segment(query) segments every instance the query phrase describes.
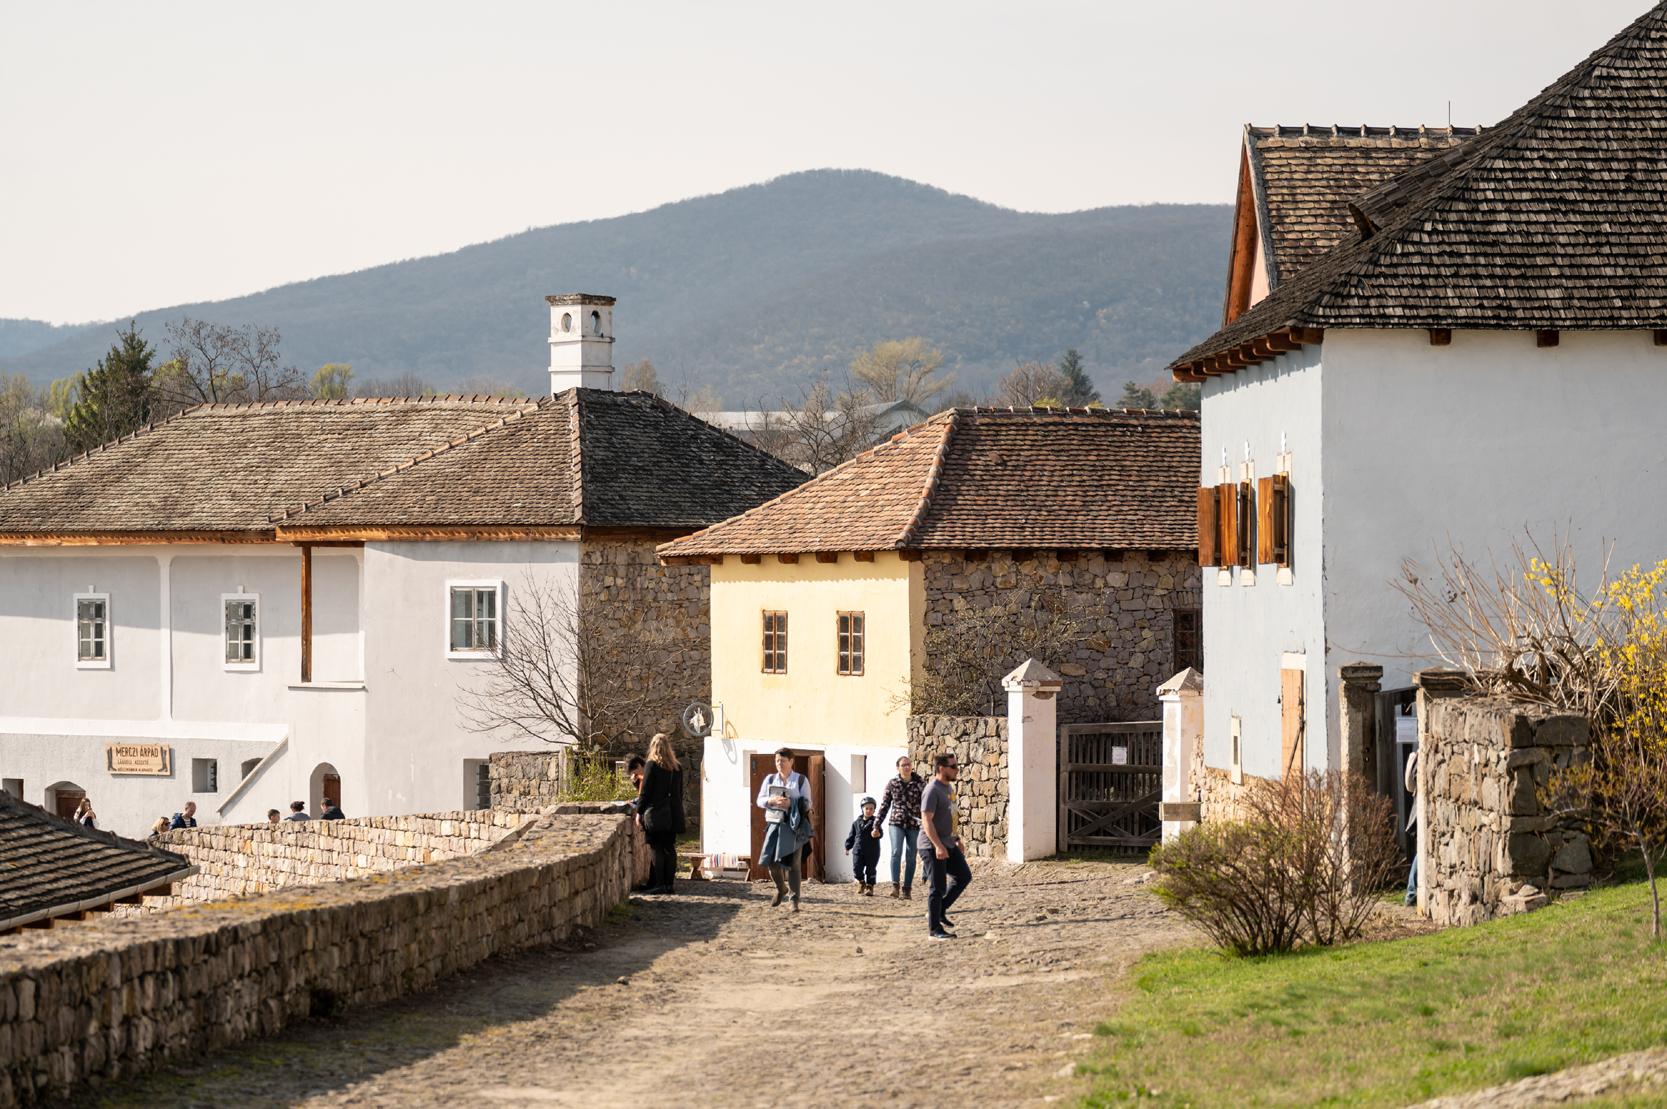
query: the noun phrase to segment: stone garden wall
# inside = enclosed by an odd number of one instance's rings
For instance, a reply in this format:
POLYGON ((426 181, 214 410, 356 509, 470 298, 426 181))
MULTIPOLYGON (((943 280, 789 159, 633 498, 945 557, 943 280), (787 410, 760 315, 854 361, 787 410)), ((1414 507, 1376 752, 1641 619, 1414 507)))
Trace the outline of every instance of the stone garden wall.
POLYGON ((110 919, 0 937, 0 1107, 66 1098, 82 1083, 123 1078, 170 1059, 206 1052, 255 1036, 271 1036, 297 1020, 417 993, 488 958, 563 941, 579 928, 594 927, 627 895, 632 879, 633 838, 630 822, 618 816, 550 815, 538 818, 513 839, 492 850, 423 866, 134 918, 110 919))
POLYGON ((539 812, 557 803, 564 788, 565 751, 559 750, 500 752, 492 753, 489 761, 490 797, 491 809, 522 813, 539 812))
MULTIPOLYGON (((1076 624, 1083 638, 1066 657, 1039 659, 1067 679, 1058 701, 1058 724, 1160 719, 1155 688, 1190 662, 1176 663, 1172 616, 1176 609, 1198 610, 1201 602, 1201 572, 1192 552, 1168 554, 1085 552, 1072 559, 1053 551, 1027 552, 993 551, 979 558, 963 552, 927 552, 923 561, 928 631, 987 614, 993 618, 1051 605, 1063 618, 1076 624)), ((1002 675, 1024 659, 1005 655, 988 660, 991 674, 1002 675)))
POLYGON ((1006 849, 1009 793, 1008 724, 1006 717, 967 717, 919 715, 907 719, 908 751, 922 777, 931 780, 934 755, 953 751, 960 769, 956 788, 958 828, 968 856, 1000 857, 1006 849))
POLYGON ((157 838, 158 845, 189 858, 199 873, 176 885, 173 897, 147 897, 143 906, 116 906, 119 912, 133 913, 346 879, 473 854, 502 839, 528 818, 519 813, 479 810, 405 816, 251 825, 223 825, 171 831, 157 838))
POLYGON ((1589 886, 1593 858, 1586 834, 1573 822, 1546 813, 1538 794, 1553 771, 1588 757, 1589 727, 1586 719, 1469 695, 1434 697, 1421 697, 1419 788, 1424 822, 1420 880, 1429 916, 1440 925, 1470 924, 1543 905, 1547 892, 1589 886))

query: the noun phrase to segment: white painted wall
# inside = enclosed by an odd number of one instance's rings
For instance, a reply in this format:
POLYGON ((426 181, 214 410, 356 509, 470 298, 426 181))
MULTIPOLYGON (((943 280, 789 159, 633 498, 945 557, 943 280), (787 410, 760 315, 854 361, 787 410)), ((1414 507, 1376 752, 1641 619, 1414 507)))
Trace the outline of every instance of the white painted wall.
MULTIPOLYGON (((886 783, 895 773, 896 760, 907 753, 904 745, 853 746, 849 744, 805 742, 801 740, 713 738, 705 739, 702 766, 701 850, 706 853, 751 854, 751 819, 756 797, 751 788, 750 755, 771 753, 785 745, 797 750, 821 751, 825 756, 824 798, 826 843, 822 845, 825 877, 830 881, 850 881, 855 878, 851 859, 844 854, 844 841, 853 821, 860 815, 860 799, 866 794, 878 801, 886 783), (862 765, 865 777, 855 779, 854 768, 862 765)), ((888 874, 889 841, 883 839, 879 872, 888 874)), ((803 759, 795 769, 804 772, 803 759)))
POLYGON ((447 658, 447 581, 459 579, 504 581, 507 590, 506 611, 512 612, 530 579, 571 596, 577 585, 579 547, 576 542, 468 543, 367 543, 364 549, 363 619, 370 631, 365 642, 365 776, 369 787, 364 815, 420 812, 465 807, 463 761, 484 758, 495 750, 548 749, 548 744, 507 734, 485 735, 471 730, 459 704, 460 693, 477 687, 484 677, 485 660, 447 658))
POLYGON ((1428 567, 1453 543, 1474 559, 1508 558, 1510 546, 1531 532, 1548 544, 1557 533, 1572 540, 1582 569, 1594 576, 1611 542, 1613 569, 1667 557, 1667 513, 1656 510, 1657 491, 1667 479, 1667 443, 1657 415, 1667 409, 1667 348, 1654 346, 1650 332, 1563 332, 1559 347, 1537 348, 1533 332, 1453 332, 1451 346, 1431 347, 1424 332, 1333 331, 1325 337, 1326 540, 1325 617, 1333 668, 1357 658, 1385 666, 1384 689, 1410 686, 1413 671, 1431 663, 1427 635, 1390 583, 1409 557, 1428 567))
MULTIPOLYGON (((1325 658, 1322 604, 1322 502, 1331 499, 1322 472, 1321 366, 1318 348, 1308 347, 1232 374, 1211 378, 1203 384, 1201 485, 1241 479, 1248 442, 1253 479, 1277 473, 1281 446, 1289 453, 1293 521, 1290 584, 1281 584, 1276 568, 1262 565, 1254 571, 1204 569, 1202 583, 1204 654, 1204 753, 1207 766, 1226 769, 1230 762, 1229 719, 1236 713, 1241 719, 1245 773, 1278 777, 1280 748, 1279 672, 1283 653, 1305 653, 1312 660, 1325 658), (1221 476, 1224 450, 1230 473, 1221 476)), ((1307 699, 1310 723, 1305 751, 1310 766, 1324 766, 1321 722, 1313 707, 1327 703, 1323 666, 1308 666, 1307 699)))

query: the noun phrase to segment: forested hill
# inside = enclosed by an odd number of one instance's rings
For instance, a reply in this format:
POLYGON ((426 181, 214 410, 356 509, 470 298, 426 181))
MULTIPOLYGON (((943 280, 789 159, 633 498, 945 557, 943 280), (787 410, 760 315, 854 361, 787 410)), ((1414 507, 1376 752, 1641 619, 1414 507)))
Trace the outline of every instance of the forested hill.
MULTIPOLYGON (((292 284, 229 300, 138 312, 141 331, 160 347, 165 322, 183 315, 281 328, 284 359, 309 371, 326 362, 351 362, 356 380, 414 373, 442 388, 487 382, 539 391, 545 388, 547 292, 588 291, 618 296, 616 366, 652 358, 664 386, 689 392, 709 384, 731 406, 776 400, 820 368, 843 371, 853 353, 880 340, 920 334, 940 348, 966 388, 980 390, 1022 359, 1054 360, 1065 347, 1077 347, 1103 391, 1129 378, 1151 380, 1172 357, 1219 323, 1230 214, 1227 205, 1116 207, 1059 215, 1016 212, 893 177, 862 171, 811 171, 622 217, 540 228, 445 254, 292 284)), ((5 321, 16 341, 0 344, 0 367, 42 382, 89 367, 113 342, 114 324, 48 331, 40 346, 24 340, 29 321, 5 321)))

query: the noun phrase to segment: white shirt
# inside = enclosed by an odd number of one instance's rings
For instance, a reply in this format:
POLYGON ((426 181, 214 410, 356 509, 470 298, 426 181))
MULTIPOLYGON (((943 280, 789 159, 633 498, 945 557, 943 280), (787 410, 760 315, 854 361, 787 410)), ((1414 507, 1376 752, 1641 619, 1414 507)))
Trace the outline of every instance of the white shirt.
POLYGON ((771 798, 771 787, 784 787, 786 792, 785 794, 795 805, 799 800, 808 798, 807 782, 803 775, 793 771, 785 781, 778 773, 773 772, 764 779, 756 799, 756 805, 760 808, 769 808, 766 802, 771 798))

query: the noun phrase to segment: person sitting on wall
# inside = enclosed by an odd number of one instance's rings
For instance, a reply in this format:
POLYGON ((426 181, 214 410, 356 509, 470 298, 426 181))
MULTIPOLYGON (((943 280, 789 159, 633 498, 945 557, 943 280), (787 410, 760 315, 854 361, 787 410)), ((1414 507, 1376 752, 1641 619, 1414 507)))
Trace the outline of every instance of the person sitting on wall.
POLYGON ((305 802, 297 800, 290 804, 290 813, 284 820, 290 822, 296 822, 307 821, 311 819, 305 810, 305 802))
POLYGON ((170 829, 194 828, 198 826, 194 816, 196 809, 195 802, 187 802, 181 811, 174 814, 170 824, 170 829))
POLYGON ((154 823, 146 840, 153 842, 157 840, 160 835, 170 830, 171 824, 169 817, 159 817, 154 823))
POLYGON ((280 809, 269 809, 267 816, 268 823, 275 825, 279 823, 281 818, 280 809))
POLYGON ((76 809, 73 818, 74 822, 86 828, 96 830, 96 815, 93 809, 89 798, 83 796, 76 809))
POLYGON ((326 798, 323 803, 323 807, 320 818, 324 820, 345 820, 345 815, 335 800, 326 798))

